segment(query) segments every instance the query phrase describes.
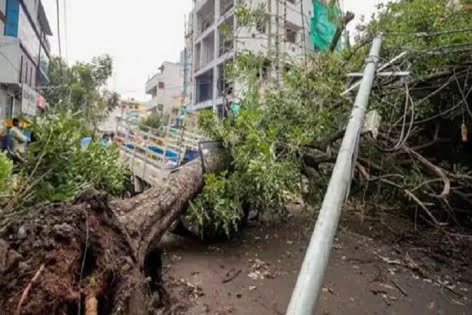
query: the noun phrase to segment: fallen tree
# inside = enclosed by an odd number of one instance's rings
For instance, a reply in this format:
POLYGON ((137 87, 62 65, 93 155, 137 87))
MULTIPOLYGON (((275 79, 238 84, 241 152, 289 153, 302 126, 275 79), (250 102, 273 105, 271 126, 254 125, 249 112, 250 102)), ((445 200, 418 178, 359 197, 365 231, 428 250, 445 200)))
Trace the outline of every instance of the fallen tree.
MULTIPOLYGON (((467 192, 472 186, 469 137, 467 127, 470 120, 471 84, 470 52, 471 48, 470 15, 450 9, 443 0, 415 0, 391 4, 392 14, 385 10, 371 26, 370 33, 385 32, 384 61, 396 58, 406 50, 409 57, 398 61, 391 69, 411 72, 411 76, 405 79, 394 77, 379 78, 374 88, 370 106, 381 114, 384 122, 379 129, 379 138, 363 141, 354 178, 367 202, 375 206, 389 204, 397 213, 399 208, 442 229, 447 224, 467 223, 471 216, 472 196, 467 192), (429 14, 424 14, 423 9, 435 9, 429 14)), ((77 205, 46 205, 6 214, 0 221, 1 256, 0 306, 9 313, 35 314, 54 313, 78 314, 88 306, 91 313, 99 307, 99 313, 141 314, 162 304, 157 277, 148 262, 154 258, 156 243, 165 231, 203 186, 202 169, 200 163, 192 163, 172 174, 169 180, 138 197, 111 205, 103 198, 87 198, 77 205)), ((299 192, 300 173, 311 174, 311 194, 315 203, 321 199, 353 101, 341 94, 346 87, 346 73, 359 71, 366 56, 367 37, 360 45, 339 54, 317 55, 306 59, 304 67, 290 66, 283 69, 284 86, 264 92, 258 80, 267 64, 267 56, 257 56, 247 53, 236 56, 232 71, 240 70, 248 80, 248 93, 241 101, 241 113, 222 122, 211 115, 203 120, 212 137, 224 141, 230 149, 234 161, 232 174, 222 174, 216 183, 227 194, 213 193, 195 204, 188 217, 199 219, 200 205, 240 203, 229 209, 207 207, 206 224, 225 223, 247 202, 252 210, 273 215, 283 215, 288 198, 286 193, 299 192)), ((61 187, 68 186, 71 181, 57 181, 61 187)))
MULTIPOLYGON (((356 44, 335 54, 320 53, 306 56, 301 67, 295 61, 281 70, 284 85, 260 79, 278 67, 278 54, 258 54, 248 51, 237 54, 226 72, 232 81, 242 82, 246 92, 240 99, 240 113, 220 122, 212 113, 201 115, 203 129, 213 138, 226 142, 235 161, 233 174, 220 178, 221 194, 216 193, 200 198, 207 205, 217 205, 243 200, 250 203, 252 210, 275 217, 288 214, 283 210, 291 193, 306 192, 307 176, 310 190, 305 201, 317 209, 322 200, 353 104, 359 79, 359 72, 368 56, 369 43, 375 34, 383 34, 380 75, 376 79, 370 96, 369 109, 379 124, 363 135, 358 154, 358 162, 353 172, 352 198, 359 199, 372 217, 389 208, 393 215, 403 214, 420 224, 426 223, 435 229, 456 228, 462 230, 472 226, 472 197, 468 190, 472 187, 470 126, 472 115, 470 105, 472 101, 470 53, 472 49, 472 12, 451 6, 447 0, 394 1, 380 8, 368 25, 361 26, 356 44), (225 187, 235 187, 230 192, 225 187)), ((234 206, 209 217, 212 224, 224 223, 238 213, 238 207, 234 206)), ((202 213, 201 209, 192 209, 187 216, 202 213)), ((210 224, 204 221, 203 229, 210 224)))
MULTIPOLYGON (((145 314, 150 310, 162 307, 164 303, 157 275, 159 261, 153 261, 157 244, 169 227, 182 213, 188 203, 203 187, 203 163, 199 159, 178 169, 158 185, 134 198, 110 204, 105 196, 83 196, 76 204, 46 204, 20 211, 4 214, 0 220, 0 308, 7 314, 84 314, 133 314, 145 314)), ((223 150, 212 154, 205 164, 205 171, 214 172, 225 167, 225 155, 223 150)))

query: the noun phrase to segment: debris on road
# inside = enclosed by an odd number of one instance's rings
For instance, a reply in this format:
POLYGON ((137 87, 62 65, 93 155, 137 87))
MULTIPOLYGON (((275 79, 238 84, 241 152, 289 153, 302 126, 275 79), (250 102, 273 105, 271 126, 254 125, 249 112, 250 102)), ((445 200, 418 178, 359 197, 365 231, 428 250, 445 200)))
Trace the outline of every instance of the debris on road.
POLYGON ((248 275, 251 279, 255 280, 274 279, 275 275, 270 272, 269 264, 265 262, 258 259, 253 260, 251 259, 248 261, 253 264, 252 265, 250 269, 251 271, 248 275))
POLYGON ((242 270, 240 269, 236 271, 236 270, 233 269, 226 273, 226 278, 221 282, 225 284, 230 282, 237 278, 242 272, 242 270))

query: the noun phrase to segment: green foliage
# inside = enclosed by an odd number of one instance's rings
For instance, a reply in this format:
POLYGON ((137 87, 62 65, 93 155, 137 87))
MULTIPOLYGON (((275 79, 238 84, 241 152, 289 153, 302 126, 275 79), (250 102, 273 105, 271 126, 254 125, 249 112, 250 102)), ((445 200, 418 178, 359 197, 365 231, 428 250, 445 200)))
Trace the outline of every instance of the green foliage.
POLYGON ((111 147, 105 146, 97 142, 91 142, 83 152, 79 167, 83 173, 86 182, 94 188, 101 191, 105 191, 112 195, 117 196, 122 194, 127 190, 126 185, 131 174, 125 164, 121 163, 119 151, 116 147, 111 147))
POLYGON ((110 112, 117 108, 119 106, 121 97, 119 93, 107 91, 105 90, 103 93, 104 96, 106 100, 107 111, 110 112))
POLYGON ((163 120, 162 116, 158 113, 152 113, 142 120, 140 124, 144 126, 149 127, 154 129, 158 129, 162 127, 163 125, 163 120))
POLYGON ((118 150, 113 147, 106 147, 94 142, 85 148, 81 147, 81 139, 86 136, 95 136, 87 129, 81 114, 68 112, 47 115, 38 119, 33 126, 33 130, 36 134, 38 141, 30 145, 28 150, 27 163, 20 165, 20 171, 27 186, 31 185, 28 196, 22 196, 27 203, 42 201, 64 201, 72 199, 88 189, 104 190, 111 194, 118 195, 124 192, 128 174, 126 167, 120 162, 118 150))
POLYGON ((382 32, 387 35, 383 46, 387 54, 394 50, 407 50, 412 54, 409 60, 413 65, 414 76, 424 76, 452 65, 459 65, 470 58, 470 54, 461 54, 447 53, 453 48, 467 47, 467 43, 472 42, 472 32, 453 32, 462 29, 469 29, 472 25, 471 19, 472 15, 471 11, 458 10, 451 6, 448 0, 417 0, 409 1, 391 2, 384 7, 380 6, 381 11, 373 21, 367 26, 366 31, 371 34, 382 32), (450 34, 430 36, 431 33, 454 31, 450 34))
POLYGON ((12 163, 5 153, 1 152, 0 153, 0 203, 2 198, 7 195, 11 187, 10 187, 12 176, 13 167, 12 163))
POLYGON ((230 178, 226 178, 227 174, 224 173, 218 176, 214 174, 209 174, 205 176, 205 186, 201 195, 191 202, 189 209, 185 217, 186 224, 194 228, 194 232, 203 239, 210 239, 218 236, 225 235, 229 237, 233 232, 237 231, 243 214, 241 199, 237 195, 237 188, 231 184, 235 182, 230 178))
POLYGON ((237 20, 240 27, 254 27, 259 23, 267 20, 265 5, 265 3, 259 3, 254 5, 251 1, 248 2, 240 1, 236 5, 234 14, 237 20))
POLYGON ((50 62, 49 69, 49 73, 50 85, 44 88, 43 94, 54 109, 63 110, 81 111, 90 126, 96 126, 99 119, 105 115, 108 111, 112 110, 118 105, 119 99, 119 94, 101 90, 112 75, 113 60, 109 55, 102 56, 93 58, 91 62, 79 62, 71 66, 59 57, 53 57, 50 62))
MULTIPOLYGON (((453 74, 460 65, 470 65, 470 46, 472 42, 472 32, 458 32, 457 30, 472 28, 472 12, 464 10, 458 10, 446 5, 447 0, 403 0, 379 7, 379 12, 369 25, 363 27, 356 46, 336 54, 315 54, 302 63, 296 62, 282 69, 282 84, 278 85, 273 78, 275 67, 281 62, 272 55, 256 55, 250 52, 239 52, 226 70, 227 77, 243 83, 240 96, 241 110, 237 116, 231 116, 221 122, 212 112, 201 112, 199 119, 200 127, 213 139, 223 141, 233 156, 232 174, 207 180, 213 187, 201 195, 187 215, 199 228, 200 233, 211 233, 212 227, 231 226, 243 199, 252 210, 279 218, 285 216, 288 196, 299 191, 300 172, 310 176, 311 187, 318 190, 312 191, 310 200, 315 206, 320 204, 330 175, 332 162, 339 148, 338 138, 331 140, 332 135, 345 129, 354 99, 340 95, 346 87, 346 73, 359 72, 363 67, 372 37, 379 32, 384 33, 385 40, 382 49, 382 63, 406 50, 409 54, 406 59, 392 67, 392 71, 407 68, 412 74, 411 82, 418 90, 405 89, 406 85, 390 78, 377 80, 387 88, 374 87, 369 108, 378 110, 382 117, 380 136, 398 138, 407 132, 401 128, 406 104, 415 103, 413 115, 415 122, 431 119, 431 123, 418 125, 407 140, 407 145, 422 145, 431 141, 434 136, 434 125, 439 123, 439 133, 450 136, 449 147, 439 154, 427 151, 421 153, 433 161, 448 159, 440 165, 452 172, 468 172, 472 167, 458 163, 451 153, 459 149, 453 145, 460 132, 461 120, 470 121, 465 116, 467 112, 465 106, 454 106, 464 97, 457 86, 470 86, 470 74, 456 80, 428 82, 430 77, 443 72, 453 74), (444 83, 450 86, 435 97, 422 99, 444 83), (303 157, 307 155, 318 161, 319 165, 306 165, 303 157), (439 115, 449 109, 447 117, 439 115), (218 207, 218 215, 210 214, 218 207), (441 117, 444 122, 433 118, 441 117)), ((397 151, 386 153, 364 139, 360 153, 362 160, 358 163, 374 177, 381 179, 384 174, 388 178, 375 185, 361 181, 365 194, 373 204, 387 203, 391 206, 412 207, 412 201, 405 196, 405 190, 410 189, 433 204, 446 204, 433 197, 441 187, 441 180, 431 181, 431 168, 416 159, 402 155, 397 151), (399 157, 406 160, 399 164, 399 157)), ((258 13, 246 4, 237 6, 236 14, 244 27, 254 24, 258 13)), ((394 146, 387 141, 380 146, 394 146)), ((406 117, 410 118, 412 112, 410 108, 406 117)))

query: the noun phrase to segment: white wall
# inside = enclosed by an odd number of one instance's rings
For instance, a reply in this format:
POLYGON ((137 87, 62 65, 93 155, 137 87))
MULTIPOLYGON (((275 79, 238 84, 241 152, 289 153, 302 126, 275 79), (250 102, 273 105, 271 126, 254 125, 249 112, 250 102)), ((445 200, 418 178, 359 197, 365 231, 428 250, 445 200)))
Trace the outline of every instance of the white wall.
POLYGON ((161 104, 164 105, 164 112, 169 113, 171 109, 175 104, 175 98, 181 96, 183 91, 184 77, 184 67, 181 63, 164 62, 162 66, 164 67, 162 73, 158 76, 159 80, 156 80, 155 84, 158 85, 159 81, 164 83, 164 89, 160 89, 157 85, 157 93, 155 97, 151 100, 150 104, 155 105, 161 104))
MULTIPOLYGON (((0 123, 3 123, 5 120, 6 109, 7 103, 7 93, 1 86, 0 88, 0 123)), ((0 127, 0 132, 1 130, 1 125, 0 127)))
POLYGON ((19 41, 17 38, 8 37, 0 35, 0 51, 2 52, 0 55, 0 83, 18 83, 19 81, 20 64, 21 56, 19 41))
POLYGON ((157 86, 159 81, 162 81, 162 74, 158 73, 146 81, 145 87, 145 91, 147 95, 148 94, 154 95, 154 91, 157 86))
POLYGON ((100 130, 105 131, 116 131, 117 127, 117 118, 121 118, 122 114, 122 110, 121 107, 116 107, 113 111, 109 113, 105 120, 100 124, 100 130))

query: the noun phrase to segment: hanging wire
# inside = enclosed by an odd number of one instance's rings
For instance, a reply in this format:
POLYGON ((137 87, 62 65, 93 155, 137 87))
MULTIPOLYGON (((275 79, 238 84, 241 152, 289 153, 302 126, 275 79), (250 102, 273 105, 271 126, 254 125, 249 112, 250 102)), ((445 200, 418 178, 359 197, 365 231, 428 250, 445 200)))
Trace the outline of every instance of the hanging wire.
POLYGON ((68 43, 69 43, 68 36, 68 31, 67 12, 67 0, 63 0, 63 6, 64 24, 64 32, 65 44, 65 48, 66 60, 69 60, 69 56, 68 43))
MULTIPOLYGON (((369 141, 378 149, 383 152, 394 152, 399 150, 405 145, 409 138, 413 130, 415 122, 415 103, 411 95, 409 85, 407 79, 403 78, 404 83, 405 97, 403 114, 400 120, 402 123, 400 136, 396 144, 391 148, 384 148, 380 146, 376 143, 372 137, 368 137, 369 141), (410 111, 410 120, 407 124, 408 115, 410 111)), ((401 72, 401 65, 390 65, 397 71, 401 72)), ((388 60, 382 57, 383 62, 388 62, 388 60)), ((397 122, 393 124, 396 126, 397 122)), ((394 103, 393 106, 397 106, 394 103)), ((390 78, 394 76, 392 75, 390 78)))
POLYGON ((432 37, 446 35, 458 33, 465 33, 472 32, 472 28, 467 28, 465 29, 456 29, 443 31, 431 32, 384 32, 383 34, 387 36, 405 36, 424 37, 432 37))

